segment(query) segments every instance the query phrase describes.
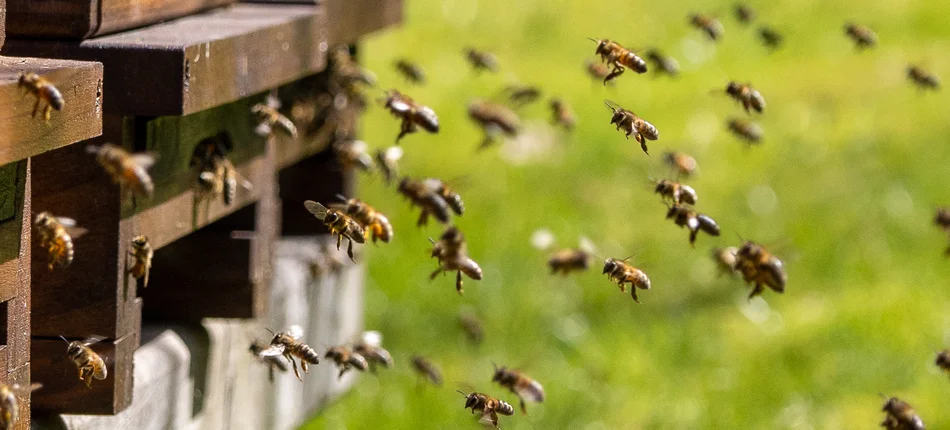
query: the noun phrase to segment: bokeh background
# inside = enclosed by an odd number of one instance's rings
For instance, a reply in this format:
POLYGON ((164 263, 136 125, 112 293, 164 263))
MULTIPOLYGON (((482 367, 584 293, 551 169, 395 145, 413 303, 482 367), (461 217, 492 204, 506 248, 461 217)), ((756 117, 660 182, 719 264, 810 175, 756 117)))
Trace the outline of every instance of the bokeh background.
MULTIPOLYGON (((731 14, 732 1, 691 1, 407 0, 404 25, 369 39, 359 50, 364 65, 377 73, 381 89, 398 88, 437 111, 443 128, 438 135, 416 134, 404 138, 403 174, 419 177, 439 177, 457 185, 468 211, 456 219, 485 274, 483 282, 466 281, 465 296, 455 294, 452 276, 427 280, 437 263, 428 257, 429 237, 438 237, 442 226, 414 227, 417 213, 377 176, 360 175, 359 196, 387 214, 397 229, 393 243, 366 247, 366 327, 382 331, 396 368, 360 377, 356 386, 304 428, 480 428, 455 389, 466 385, 516 404, 516 397, 490 382, 492 362, 519 367, 542 383, 549 398, 541 405, 529 405, 530 416, 501 417, 503 428, 873 428, 882 420, 880 392, 910 401, 930 428, 950 428, 950 379, 932 364, 936 351, 950 346, 950 260, 943 254, 949 239, 931 223, 935 208, 950 203, 950 100, 947 92, 921 93, 906 80, 906 66, 913 61, 950 80, 950 1, 898 0, 750 2, 760 17, 787 37, 783 48, 771 54, 731 14), (546 101, 521 110, 525 133, 518 139, 476 154, 482 132, 467 118, 466 105, 473 98, 494 98, 505 84, 531 84, 571 102, 580 122, 572 134, 550 127, 546 101), (627 257, 650 275, 654 289, 640 293, 640 306, 600 274, 600 265, 568 279, 550 275, 545 263, 551 252, 532 248, 529 237, 541 228, 554 233, 558 247, 575 246, 582 235, 593 240, 601 257, 627 257), (695 250, 688 245, 688 232, 670 223, 647 178, 670 176, 660 157, 665 150, 681 150, 696 156, 701 172, 688 182, 700 193, 698 209, 720 221, 722 237, 700 236, 695 250), (790 280, 783 296, 767 290, 762 300, 746 301, 749 288, 738 279, 718 277, 708 250, 740 243, 740 237, 766 244, 785 261, 790 280), (677 58, 683 70, 680 79, 625 73, 612 88, 591 81, 583 70, 595 47, 588 37, 613 39, 632 47, 658 47, 677 58), (723 88, 729 79, 753 83, 769 102, 765 114, 755 118, 766 131, 762 145, 749 148, 725 130, 726 118, 746 115, 735 102, 709 91, 723 88), (661 132, 648 157, 610 125, 603 99, 612 99, 655 124, 661 132), (501 73, 474 75, 461 54, 466 45, 493 51, 501 61, 501 73), (413 353, 425 354, 441 366, 447 384, 439 388, 419 382, 408 363, 413 353), (686 24, 692 10, 719 16, 727 31, 717 45, 686 24), (858 53, 842 31, 850 20, 871 26, 881 39, 879 47, 858 53), (461 310, 475 312, 484 322, 487 337, 480 347, 469 346, 457 322, 461 310), (424 66, 430 81, 426 87, 411 87, 391 66, 401 56, 424 66)), ((391 145, 399 123, 379 106, 373 106, 362 121, 362 135, 372 148, 391 145)))

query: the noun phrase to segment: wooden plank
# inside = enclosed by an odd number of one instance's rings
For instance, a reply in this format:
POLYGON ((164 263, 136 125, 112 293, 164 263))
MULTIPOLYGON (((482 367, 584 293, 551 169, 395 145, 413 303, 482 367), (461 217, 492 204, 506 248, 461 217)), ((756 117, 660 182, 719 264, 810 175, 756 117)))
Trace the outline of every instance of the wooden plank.
POLYGON ((0 165, 20 160, 60 147, 100 135, 102 130, 102 85, 103 69, 101 63, 45 59, 0 57, 0 105, 5 106, 0 112, 0 165), (56 86, 62 94, 65 102, 62 111, 53 111, 49 123, 44 122, 41 112, 35 119, 31 117, 35 100, 33 94, 25 94, 18 86, 18 77, 25 72, 35 72, 56 86))
MULTIPOLYGON (((14 430, 29 430, 31 427, 31 394, 23 393, 18 396, 18 410, 19 420, 15 422, 12 428, 14 430)), ((12 370, 8 373, 3 374, 2 382, 11 385, 18 385, 22 387, 30 387, 31 383, 31 369, 29 363, 25 363, 19 367, 12 370)))
POLYGON ((3 53, 101 61, 105 66, 105 112, 131 116, 187 115, 238 100, 323 70, 326 60, 325 23, 323 9, 304 6, 282 5, 239 4, 144 28, 74 43, 16 40, 9 41, 3 49, 3 53))
POLYGON ((3 294, 0 298, 0 312, 4 316, 2 342, 4 348, 3 354, 8 366, 0 368, 0 373, 9 372, 21 367, 29 362, 30 334, 30 234, 31 230, 30 173, 28 159, 9 165, 15 168, 15 188, 11 198, 15 211, 14 216, 10 219, 0 223, 0 243, 5 247, 0 253, 6 261, 0 264, 0 290, 3 294))
POLYGON ((47 0, 43 1, 31 0, 7 0, 9 20, 8 33, 15 38, 81 39, 113 33, 177 18, 208 9, 233 3, 238 0, 47 0))
POLYGON ((392 26, 402 21, 403 0, 326 0, 326 4, 329 32, 328 41, 332 47, 341 44, 354 44, 363 36, 378 30, 392 26))
POLYGON ((6 17, 5 19, 6 11, 5 0, 0 0, 0 47, 1 49, 4 43, 6 30, 5 25, 6 17))

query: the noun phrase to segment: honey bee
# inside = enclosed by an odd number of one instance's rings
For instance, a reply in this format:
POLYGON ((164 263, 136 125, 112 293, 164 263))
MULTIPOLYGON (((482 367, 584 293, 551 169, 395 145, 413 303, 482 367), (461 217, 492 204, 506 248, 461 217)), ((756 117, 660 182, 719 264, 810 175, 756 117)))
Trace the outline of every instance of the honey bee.
MULTIPOLYGON (((939 208, 936 213, 935 220, 935 224, 943 231, 950 234, 950 208, 939 208)), ((950 247, 948 247, 945 253, 950 256, 950 247)))
POLYGON ((429 187, 427 182, 413 179, 405 176, 400 182, 397 191, 409 199, 412 205, 421 207, 421 212, 417 225, 422 226, 427 224, 429 215, 433 216, 441 223, 446 224, 450 221, 452 209, 450 208, 448 203, 436 190, 429 187))
POLYGON ((748 114, 751 109, 758 113, 762 113, 766 104, 763 96, 756 90, 751 87, 750 84, 741 84, 734 81, 730 81, 725 90, 726 94, 742 104, 743 107, 748 114))
POLYGON ((498 383, 503 387, 508 389, 519 397, 520 401, 520 407, 523 414, 527 415, 526 406, 526 401, 530 402, 539 403, 544 401, 545 394, 542 385, 519 370, 504 368, 495 366, 492 381, 498 383))
POLYGON ((599 55, 602 61, 609 66, 613 66, 612 72, 604 78, 604 84, 614 79, 622 74, 627 67, 639 74, 647 73, 648 68, 647 63, 635 53, 616 42, 605 39, 601 40, 589 39, 597 43, 595 55, 599 55))
POLYGON ((938 353, 935 361, 935 364, 946 373, 950 374, 950 349, 942 351, 938 353))
POLYGON ((756 16, 756 12, 750 7, 746 4, 739 3, 734 6, 734 13, 736 18, 740 23, 748 25, 755 20, 756 16))
POLYGON ((734 118, 728 121, 727 125, 729 130, 738 137, 744 140, 750 145, 759 143, 763 136, 763 130, 758 124, 744 119, 734 118))
POLYGON ((667 199, 675 204, 680 204, 685 203, 691 205, 695 205, 698 200, 698 195, 691 186, 669 180, 664 179, 656 181, 656 185, 654 190, 655 194, 660 194, 662 198, 667 199))
POLYGON ((925 70, 919 66, 912 65, 908 67, 907 73, 910 80, 922 90, 940 90, 940 79, 934 74, 925 70))
POLYGON ((263 137, 270 136, 275 130, 280 130, 290 137, 297 138, 298 131, 293 121, 279 112, 280 106, 280 102, 276 95, 272 93, 268 97, 265 103, 258 103, 251 107, 252 114, 256 115, 260 121, 259 125, 255 130, 257 134, 263 137))
POLYGON ((784 38, 778 31, 771 27, 763 25, 758 28, 758 34, 760 39, 765 46, 771 50, 775 50, 781 47, 784 40, 784 38))
POLYGON ((262 353, 268 349, 269 345, 253 342, 250 346, 249 350, 260 362, 268 366, 268 373, 269 381, 273 383, 275 370, 282 372, 285 372, 289 369, 286 362, 281 355, 263 355, 262 353))
POLYGON ((625 109, 610 100, 604 100, 605 104, 613 113, 611 120, 611 124, 616 124, 618 130, 623 130, 627 139, 632 133, 640 144, 642 151, 649 156, 646 140, 657 140, 659 136, 658 131, 655 126, 641 118, 631 111, 625 109))
POLYGON ((130 153, 116 145, 106 143, 100 146, 87 146, 87 152, 95 155, 97 161, 111 177, 115 183, 120 185, 123 191, 130 191, 139 196, 150 198, 154 191, 154 184, 147 170, 155 163, 156 159, 154 155, 149 153, 130 153))
POLYGON ((426 77, 424 71, 420 66, 405 59, 399 59, 394 62, 395 69, 405 78, 411 83, 419 85, 424 85, 426 82, 426 77))
POLYGON ((717 223, 710 217, 704 214, 696 212, 694 209, 687 205, 683 205, 674 203, 670 207, 666 215, 666 219, 672 219, 676 225, 681 227, 686 226, 690 232, 690 243, 693 247, 697 236, 700 230, 712 236, 720 236, 720 229, 717 223))
POLYGON ((427 380, 434 385, 441 386, 443 382, 443 380, 441 372, 437 365, 427 358, 419 355, 414 355, 411 359, 411 363, 416 373, 427 380))
POLYGON ((626 283, 631 283, 631 294, 635 302, 640 303, 636 293, 636 288, 647 290, 651 288, 651 283, 645 272, 627 263, 628 258, 621 260, 610 258, 606 259, 604 265, 603 273, 608 274, 608 278, 613 282, 616 282, 620 288, 621 292, 626 292, 626 283))
POLYGON ((332 147, 337 157, 337 161, 345 168, 349 168, 354 167, 365 172, 371 172, 374 167, 374 161, 371 155, 367 151, 367 144, 361 140, 343 140, 335 143, 332 147))
POLYGON ((355 85, 360 84, 372 87, 376 82, 376 77, 374 73, 359 66, 351 54, 347 45, 340 45, 331 51, 330 56, 332 63, 331 69, 335 78, 341 86, 351 93, 355 93, 355 85))
POLYGON ((388 351, 381 347, 381 334, 376 331, 364 332, 361 341, 354 345, 353 351, 359 355, 365 358, 369 366, 370 371, 375 372, 376 364, 386 368, 390 368, 393 364, 393 359, 391 355, 388 351))
POLYGON ((67 351, 67 356, 72 360, 79 370, 79 379, 85 383, 88 388, 91 388, 91 382, 94 377, 97 381, 107 379, 108 373, 105 362, 100 355, 91 348, 92 345, 105 339, 99 336, 93 336, 81 341, 70 341, 60 336, 68 344, 67 351))
POLYGON ((579 248, 568 248, 557 251, 548 261, 548 264, 551 269, 551 275, 559 273, 565 276, 569 275, 572 271, 584 271, 588 269, 592 255, 586 250, 579 248))
POLYGON ((393 146, 388 148, 378 150, 375 158, 378 166, 387 184, 391 184, 399 175, 398 163, 404 153, 400 146, 393 146))
POLYGON ((723 248, 717 248, 713 249, 712 254, 713 259, 716 264, 720 274, 732 274, 736 273, 736 265, 738 248, 734 247, 727 247, 723 248))
POLYGON ((19 406, 18 397, 25 395, 30 391, 33 391, 43 386, 40 384, 32 384, 29 391, 17 384, 11 385, 0 383, 0 429, 5 430, 10 430, 14 428, 14 424, 18 421, 19 406))
POLYGON ((75 228, 76 222, 70 218, 60 217, 54 217, 50 212, 42 212, 36 215, 34 225, 39 235, 40 246, 48 250, 49 256, 49 261, 48 266, 49 270, 53 270, 54 266, 64 268, 69 266, 73 260, 74 254, 73 236, 78 237, 84 233, 84 230, 78 229, 73 230, 72 236, 68 229, 75 228))
POLYGON ((787 276, 781 261, 762 246, 748 240, 736 252, 735 270, 741 274, 746 282, 755 286, 748 296, 750 300, 754 297, 761 294, 766 286, 779 293, 784 293, 787 276))
POLYGON ((877 42, 877 35, 869 28, 865 26, 853 23, 850 23, 845 26, 846 35, 852 39, 855 44, 855 48, 859 51, 875 46, 877 42))
POLYGON ((610 69, 606 66, 601 63, 594 61, 589 60, 586 64, 586 70, 589 76, 598 81, 602 81, 606 83, 613 84, 613 82, 606 81, 606 77, 610 75, 610 69))
POLYGON ((395 90, 390 90, 387 94, 384 105, 393 115, 401 120, 401 129, 399 134, 396 139, 397 144, 406 135, 417 131, 417 126, 422 128, 430 133, 438 133, 439 129, 439 124, 438 119, 434 111, 430 108, 417 103, 407 96, 402 94, 395 90))
POLYGON ((446 184, 441 180, 433 178, 427 178, 424 182, 426 188, 432 190, 440 196, 445 201, 455 214, 461 216, 464 212, 464 204, 460 195, 454 191, 446 184))
POLYGON ((576 118, 573 111, 567 102, 559 98, 553 98, 550 103, 550 107, 552 112, 552 122, 553 124, 562 126, 566 130, 571 132, 576 124, 576 118))
POLYGON ((693 175, 698 168, 698 164, 694 158, 688 154, 681 152, 666 152, 664 155, 664 162, 677 172, 677 175, 687 178, 693 175))
POLYGON ((339 250, 343 237, 348 238, 348 244, 347 253, 351 260, 355 261, 353 251, 353 242, 361 244, 365 242, 365 234, 363 229, 359 223, 338 209, 329 209, 315 201, 308 200, 304 202, 305 208, 319 220, 325 224, 330 231, 331 235, 337 235, 337 249, 339 250))
POLYGON ((21 74, 18 79, 18 87, 33 94, 37 98, 32 113, 34 119, 39 111, 41 102, 47 103, 43 110, 43 116, 46 122, 50 121, 51 109, 61 111, 64 106, 64 100, 60 91, 51 83, 44 78, 33 72, 27 72, 21 74))
POLYGON ((346 199, 341 196, 338 196, 346 202, 342 204, 331 204, 331 208, 342 210, 346 214, 358 222, 364 230, 366 240, 371 234, 374 244, 378 239, 388 243, 393 235, 393 228, 387 217, 369 205, 356 198, 346 199))
POLYGON ((484 330, 482 324, 475 314, 469 312, 459 314, 459 323, 470 342, 475 345, 480 344, 484 336, 484 330))
POLYGON ((499 66, 497 58, 494 54, 487 52, 478 50, 474 48, 467 48, 465 51, 466 57, 475 72, 487 71, 492 72, 497 72, 499 66))
POLYGON ((143 287, 147 287, 154 251, 147 237, 143 235, 139 235, 132 239, 130 254, 133 258, 134 262, 129 272, 134 278, 143 280, 143 287))
POLYGON ((300 360, 300 366, 304 373, 308 373, 309 368, 309 364, 319 364, 319 355, 312 347, 298 340, 303 335, 301 326, 291 326, 287 332, 281 332, 275 333, 269 330, 274 335, 270 343, 269 347, 257 354, 260 358, 269 357, 277 357, 282 356, 290 362, 295 375, 298 380, 302 380, 299 374, 295 357, 300 360))
POLYGON ((441 273, 453 271, 457 271, 456 284, 456 289, 460 296, 463 292, 462 273, 474 280, 481 280, 483 275, 482 271, 479 265, 467 255, 467 247, 463 234, 455 227, 449 227, 443 234, 438 242, 433 241, 433 248, 430 256, 437 258, 440 267, 430 274, 430 280, 434 278, 441 273))
POLYGON ((215 155, 208 160, 198 177, 198 182, 202 189, 212 197, 222 196, 223 202, 227 205, 231 205, 236 197, 237 183, 237 175, 236 170, 230 160, 222 155, 215 155))
POLYGON ((724 32, 724 29, 722 25, 717 19, 710 16, 698 14, 692 14, 690 17, 690 22, 692 26, 704 32, 709 39, 713 41, 718 41, 722 36, 724 32))
POLYGON ((539 88, 532 86, 511 85, 506 87, 503 92, 503 93, 507 94, 508 103, 516 109, 535 102, 541 98, 541 92, 539 88))
POLYGON ((520 128, 520 119, 516 112, 503 105, 479 100, 475 100, 468 104, 468 112, 470 117, 483 129, 485 136, 478 149, 484 149, 491 145, 499 135, 503 134, 509 137, 516 136, 520 128))
POLYGON ((671 77, 675 77, 678 76, 680 69, 679 63, 672 57, 664 55, 663 53, 656 49, 650 49, 645 54, 646 59, 652 62, 657 71, 658 74, 665 74, 671 77))
POLYGON ((319 250, 310 263, 310 268, 311 276, 316 279, 329 274, 339 274, 346 265, 345 259, 341 257, 339 251, 332 250, 332 248, 324 242, 321 241, 319 250))
POLYGON ((895 397, 887 399, 882 409, 886 414, 886 418, 880 425, 889 430, 924 430, 925 426, 922 420, 913 408, 906 402, 895 397))
POLYGON ((324 357, 333 360, 340 369, 338 374, 338 378, 342 378, 343 375, 352 368, 355 368, 360 371, 365 371, 369 365, 366 359, 361 355, 351 350, 345 346, 335 346, 328 349, 324 357))
POLYGON ((477 412, 481 413, 479 422, 490 423, 493 427, 498 428, 498 414, 509 416, 514 415, 514 408, 509 404, 503 401, 482 393, 474 392, 467 394, 457 390, 461 394, 466 398, 464 409, 470 409, 473 414, 477 412))

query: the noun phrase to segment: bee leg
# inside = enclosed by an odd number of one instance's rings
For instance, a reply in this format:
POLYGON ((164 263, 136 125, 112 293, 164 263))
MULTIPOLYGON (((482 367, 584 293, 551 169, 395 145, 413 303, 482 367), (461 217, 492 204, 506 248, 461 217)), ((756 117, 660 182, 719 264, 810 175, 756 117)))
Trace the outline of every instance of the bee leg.
POLYGON ((440 267, 430 274, 430 280, 434 279, 437 276, 441 273, 442 273, 444 269, 440 266, 440 267))
POLYGON ((640 143, 641 148, 643 152, 649 155, 647 145, 645 139, 641 133, 636 133, 635 136, 636 141, 640 143))
POLYGON ((697 237, 698 233, 698 229, 696 230, 691 229, 690 232, 690 242, 691 246, 695 248, 695 241, 697 237))
POLYGON ((44 118, 47 123, 50 119, 52 107, 51 105, 47 104, 45 108, 44 109, 44 118))
POLYGON ((763 286, 761 285, 762 284, 756 283, 754 288, 750 293, 748 297, 748 300, 750 300, 756 296, 760 295, 764 290, 763 286))
POLYGON ((269 366, 268 368, 269 376, 269 382, 273 383, 274 379, 274 370, 273 366, 269 366))
POLYGON ((39 105, 40 105, 41 100, 37 95, 37 99, 34 105, 34 107, 32 113, 32 117, 35 118, 39 109, 39 105))
POLYGON ((428 218, 429 215, 427 210, 424 209, 423 208, 419 218, 417 222, 417 226, 424 226, 427 224, 428 218))
POLYGON ((353 241, 350 239, 348 239, 348 246, 347 253, 350 259, 355 263, 354 255, 353 250, 353 241))
POLYGON ((349 368, 345 363, 338 374, 338 379, 341 379, 344 374, 346 373, 349 368))
POLYGON ((456 288, 459 295, 463 294, 462 284, 463 286, 462 276, 462 272, 458 270, 456 280, 456 288))
POLYGON ((635 287, 632 287, 631 290, 631 294, 634 301, 639 304, 640 303, 637 296, 635 287))
POLYGON ((524 400, 525 399, 520 399, 520 405, 521 411, 523 415, 527 416, 526 404, 524 400))
POLYGON ((490 420, 493 427, 498 428, 498 418, 497 414, 493 409, 490 413, 490 420))
POLYGON ((337 238, 337 250, 339 250, 341 245, 342 239, 342 235, 338 235, 337 238))
POLYGON ((298 371, 297 366, 295 359, 291 356, 287 355, 288 360, 291 362, 294 373, 298 380, 302 380, 300 376, 298 371))

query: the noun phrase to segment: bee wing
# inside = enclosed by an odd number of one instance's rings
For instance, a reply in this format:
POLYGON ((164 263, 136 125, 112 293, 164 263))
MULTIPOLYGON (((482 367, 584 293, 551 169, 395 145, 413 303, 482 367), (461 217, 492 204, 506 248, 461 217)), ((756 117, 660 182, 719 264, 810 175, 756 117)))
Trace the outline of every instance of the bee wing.
POLYGON ((585 236, 581 236, 579 239, 579 248, 583 251, 589 254, 596 254, 596 246, 592 240, 585 236))
POLYGON ((268 95, 266 99, 266 105, 274 109, 280 109, 282 105, 277 95, 276 91, 271 91, 268 95))
POLYGON ((145 152, 143 153, 137 153, 131 155, 133 162, 137 165, 145 169, 148 169, 154 165, 158 158, 158 154, 151 152, 145 152))
POLYGON ((368 146, 366 142, 361 140, 354 140, 349 143, 350 150, 362 153, 366 153, 368 146))
POLYGON ((381 346, 382 336, 379 331, 371 330, 373 331, 367 331, 362 333, 361 339, 364 344, 373 347, 378 348, 381 346))
POLYGON ((60 223, 63 227, 70 228, 75 227, 77 224, 75 220, 71 218, 65 217, 55 217, 56 221, 60 223))
POLYGON ((285 348, 284 344, 274 344, 263 350, 258 353, 258 356, 263 357, 274 357, 283 355, 285 348))
POLYGON ((262 137, 266 137, 270 135, 272 131, 272 129, 269 123, 265 121, 260 123, 255 129, 255 134, 262 137))
POLYGON ((303 328, 299 325, 293 325, 288 328, 288 332, 287 332, 292 338, 296 340, 301 338, 303 335, 303 328))
POLYGON ((304 202, 305 208, 312 214, 321 221, 324 220, 327 214, 327 208, 321 204, 312 200, 308 200, 304 202))
POLYGON ((533 402, 543 402, 545 396, 543 388, 541 384, 534 380, 531 380, 530 383, 520 385, 516 387, 516 394, 521 398, 533 402))
POLYGON ((403 154, 403 149, 398 146, 392 146, 384 150, 384 156, 387 160, 396 161, 402 158, 403 154))
POLYGON ((540 228, 532 233, 530 240, 531 245, 536 249, 543 251, 549 249, 555 242, 555 237, 553 233, 549 230, 545 228, 540 228))
POLYGON ((98 343, 106 339, 104 336, 95 335, 87 337, 83 342, 83 346, 90 346, 94 344, 98 343))
POLYGON ((407 112, 412 109, 411 105, 400 99, 396 99, 391 102, 390 107, 393 110, 399 112, 407 112))

